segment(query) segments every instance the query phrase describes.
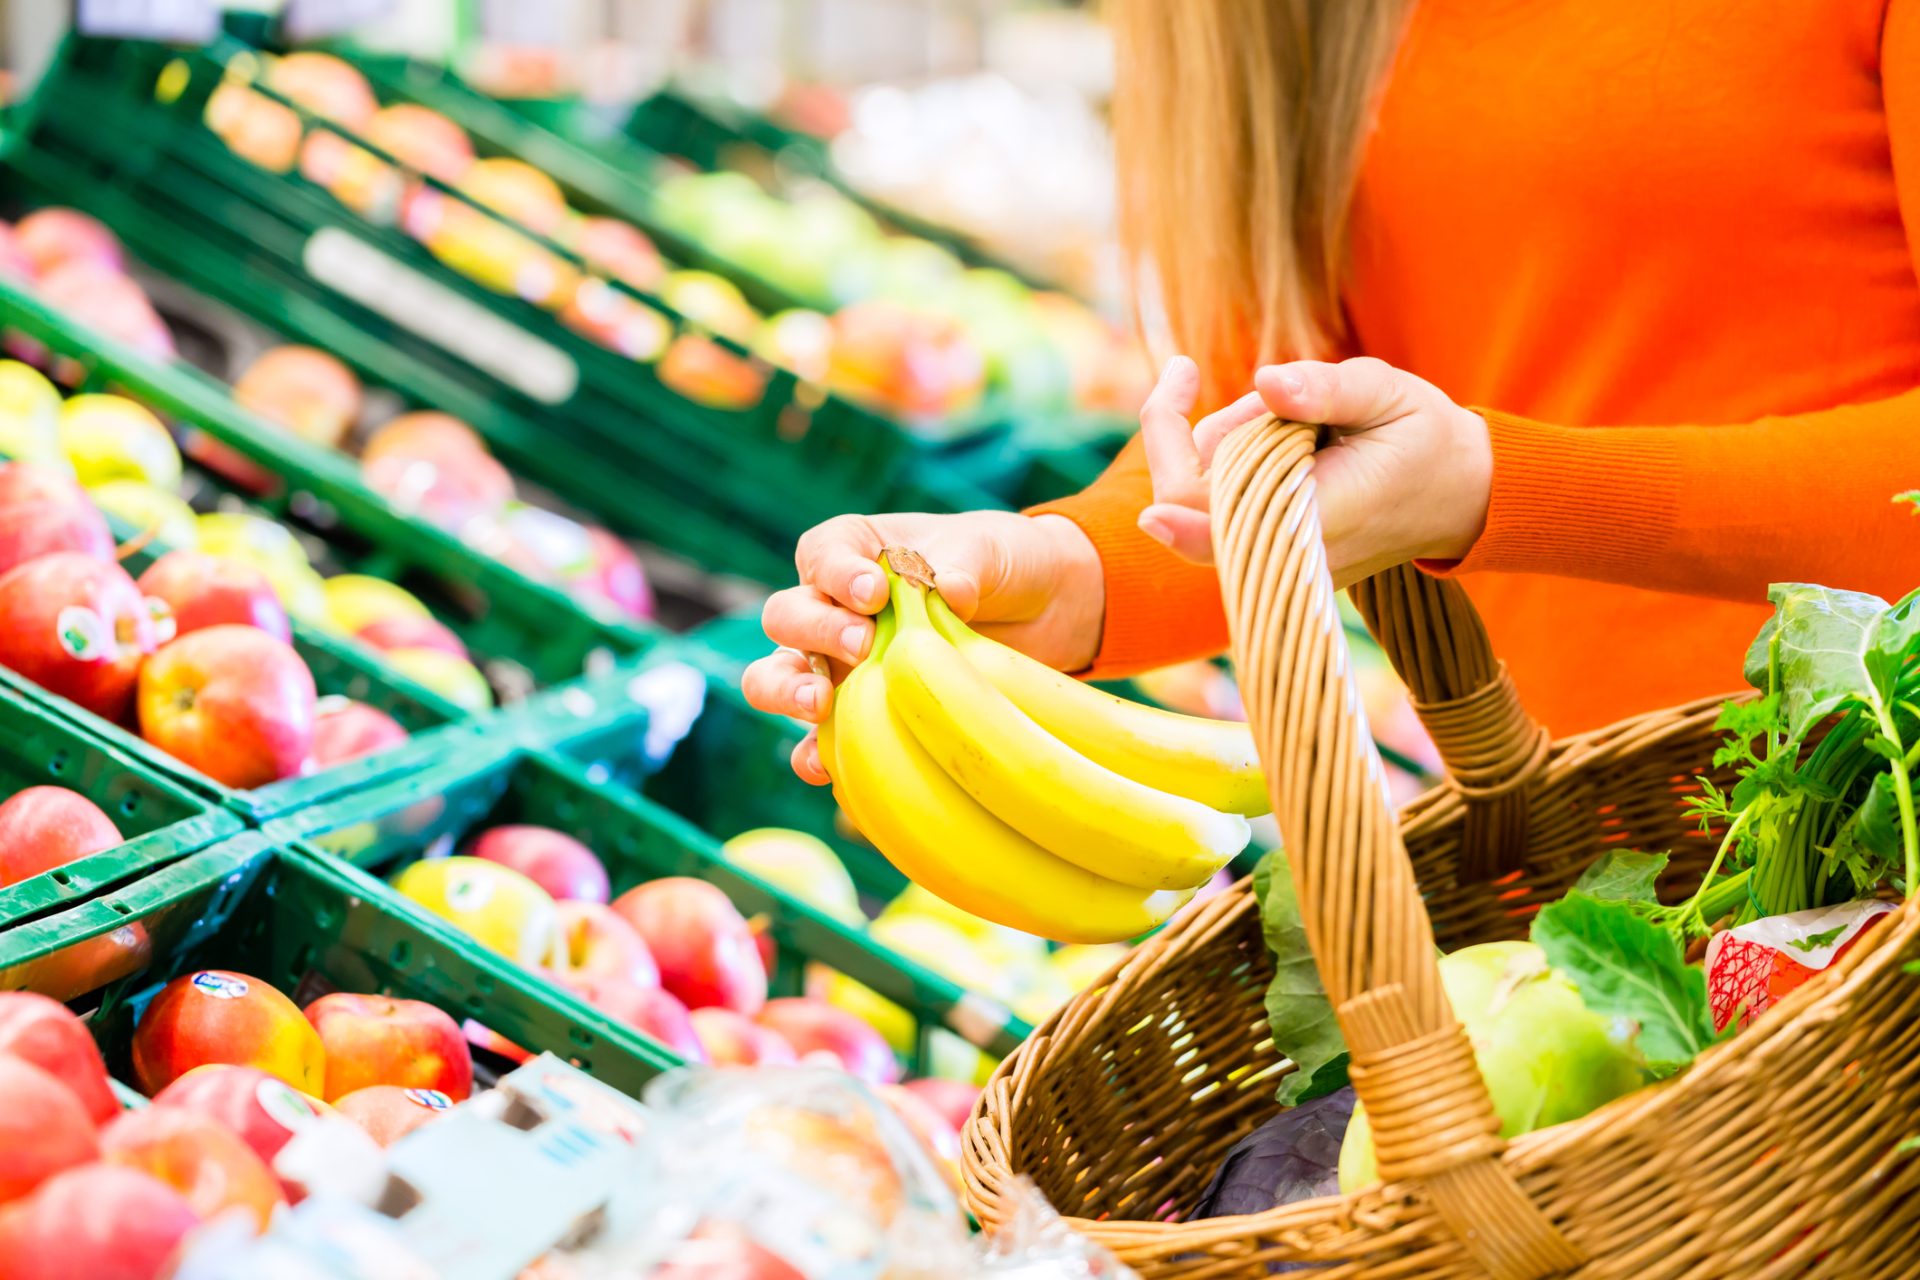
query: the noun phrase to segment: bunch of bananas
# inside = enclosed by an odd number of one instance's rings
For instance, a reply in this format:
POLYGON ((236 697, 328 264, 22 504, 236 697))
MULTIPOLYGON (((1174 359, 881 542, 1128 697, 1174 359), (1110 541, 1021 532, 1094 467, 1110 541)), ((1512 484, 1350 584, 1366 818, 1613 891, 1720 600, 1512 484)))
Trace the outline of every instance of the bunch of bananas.
POLYGON ((838 802, 861 832, 912 881, 979 917, 1064 942, 1107 942, 1133 938, 1162 923, 1244 847, 1251 838, 1246 817, 1268 811, 1265 782, 1246 726, 1165 712, 1104 693, 972 631, 946 607, 921 556, 893 547, 885 553, 892 603, 879 617, 872 653, 842 683, 819 744, 838 802))

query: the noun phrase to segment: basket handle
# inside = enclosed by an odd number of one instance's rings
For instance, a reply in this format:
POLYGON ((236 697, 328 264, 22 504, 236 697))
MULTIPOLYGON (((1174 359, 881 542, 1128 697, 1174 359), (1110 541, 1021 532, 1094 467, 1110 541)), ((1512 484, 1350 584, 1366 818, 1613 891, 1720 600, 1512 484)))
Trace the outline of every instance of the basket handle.
MULTIPOLYGON (((1502 1166, 1500 1128, 1464 1030, 1454 1017, 1440 983, 1432 927, 1386 792, 1384 769, 1365 723, 1325 555, 1312 478, 1315 429, 1267 416, 1227 437, 1216 459, 1212 481, 1213 541, 1243 697, 1291 865, 1308 939, 1349 1047, 1352 1079, 1371 1120, 1383 1179, 1418 1183, 1464 1246, 1496 1280, 1529 1280, 1576 1266, 1581 1258, 1502 1166)), ((1396 614, 1406 596, 1374 595, 1383 619, 1396 614)))
POLYGON ((1531 794, 1544 773, 1551 739, 1548 731, 1524 711, 1505 665, 1495 658, 1481 617, 1457 582, 1435 578, 1404 564, 1355 584, 1349 594, 1367 626, 1409 689, 1415 707, 1447 769, 1447 785, 1463 797, 1464 815, 1457 875, 1461 883, 1483 883, 1526 868, 1531 794))

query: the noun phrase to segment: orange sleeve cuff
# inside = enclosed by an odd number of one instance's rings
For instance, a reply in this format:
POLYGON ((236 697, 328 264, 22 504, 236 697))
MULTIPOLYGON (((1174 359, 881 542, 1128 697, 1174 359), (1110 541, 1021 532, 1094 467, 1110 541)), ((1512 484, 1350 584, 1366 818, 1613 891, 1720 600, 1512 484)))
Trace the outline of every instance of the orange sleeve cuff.
POLYGON ((1136 520, 1152 496, 1142 463, 1136 476, 1137 445, 1130 445, 1107 473, 1081 493, 1032 508, 1026 515, 1056 514, 1071 520, 1087 535, 1101 558, 1106 594, 1101 644, 1094 665, 1080 675, 1092 679, 1115 679, 1190 659, 1214 656, 1227 648, 1228 636, 1215 570, 1185 561, 1140 531, 1136 520))
POLYGON ((1679 513, 1683 468, 1677 432, 1654 429, 1565 427, 1544 424, 1494 410, 1475 408, 1488 424, 1494 467, 1484 530, 1464 558, 1456 561, 1420 561, 1420 569, 1441 576, 1487 571, 1545 574, 1618 582, 1644 581, 1646 565, 1664 555, 1679 513))

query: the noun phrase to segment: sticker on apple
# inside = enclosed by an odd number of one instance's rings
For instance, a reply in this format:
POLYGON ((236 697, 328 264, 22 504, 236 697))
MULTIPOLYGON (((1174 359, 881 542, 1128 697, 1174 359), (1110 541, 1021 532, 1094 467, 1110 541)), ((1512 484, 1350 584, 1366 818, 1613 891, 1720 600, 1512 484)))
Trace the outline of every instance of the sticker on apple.
POLYGON ((494 886, 492 881, 472 878, 462 878, 450 887, 447 894, 448 905, 455 910, 462 912, 476 911, 484 907, 493 894, 494 886))
POLYGON ((210 971, 204 971, 194 975, 191 981, 192 986, 204 994, 215 999, 228 1000, 242 998, 248 993, 249 985, 245 980, 234 976, 210 971))
POLYGON ((312 1100, 278 1079, 265 1079, 256 1085, 256 1098, 263 1111, 274 1121, 289 1131, 297 1131, 320 1120, 320 1113, 312 1100))

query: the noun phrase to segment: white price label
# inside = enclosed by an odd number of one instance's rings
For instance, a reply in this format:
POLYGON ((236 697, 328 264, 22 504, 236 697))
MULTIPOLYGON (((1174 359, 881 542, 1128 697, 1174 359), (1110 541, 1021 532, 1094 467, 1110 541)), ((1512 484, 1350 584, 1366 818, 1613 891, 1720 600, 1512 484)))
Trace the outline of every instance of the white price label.
POLYGON ((76 16, 76 27, 82 34, 174 42, 205 42, 213 39, 219 32, 219 6, 211 0, 80 0, 76 16))
POLYGON ((433 342, 481 370, 542 403, 560 405, 573 395, 580 379, 577 365, 566 353, 340 228, 328 227, 311 236, 303 249, 303 264, 311 277, 433 342))
POLYGON ((665 760, 697 721, 704 707, 707 680, 698 670, 684 663, 670 662, 641 672, 628 682, 626 689, 629 698, 635 703, 645 707, 649 713, 644 748, 650 762, 657 764, 665 760))

